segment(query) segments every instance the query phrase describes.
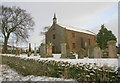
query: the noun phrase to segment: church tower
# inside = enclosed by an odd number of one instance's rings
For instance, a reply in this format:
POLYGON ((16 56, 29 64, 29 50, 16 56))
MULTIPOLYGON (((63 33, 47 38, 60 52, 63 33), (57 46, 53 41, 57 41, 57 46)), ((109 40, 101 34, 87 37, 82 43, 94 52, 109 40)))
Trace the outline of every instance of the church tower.
POLYGON ((54 12, 53 24, 56 24, 57 22, 56 14, 54 12))

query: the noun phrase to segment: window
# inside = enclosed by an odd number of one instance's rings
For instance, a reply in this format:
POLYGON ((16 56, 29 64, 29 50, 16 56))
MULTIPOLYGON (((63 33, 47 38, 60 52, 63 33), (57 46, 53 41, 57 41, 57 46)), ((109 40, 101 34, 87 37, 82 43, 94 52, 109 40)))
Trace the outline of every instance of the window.
POLYGON ((72 43, 72 48, 75 49, 76 47, 75 43, 72 43))
POLYGON ((81 47, 84 48, 84 42, 82 37, 81 40, 81 47))
POLYGON ((75 38, 75 33, 72 33, 72 37, 75 38))
POLYGON ((54 33, 53 35, 53 39, 55 39, 56 38, 54 33))
POLYGON ((52 29, 55 30, 55 27, 52 29))
POLYGON ((96 40, 96 37, 94 37, 94 40, 96 40))
POLYGON ((89 46, 91 43, 90 39, 89 38, 88 40, 89 46))
POLYGON ((55 46, 52 46, 52 53, 55 53, 55 46))

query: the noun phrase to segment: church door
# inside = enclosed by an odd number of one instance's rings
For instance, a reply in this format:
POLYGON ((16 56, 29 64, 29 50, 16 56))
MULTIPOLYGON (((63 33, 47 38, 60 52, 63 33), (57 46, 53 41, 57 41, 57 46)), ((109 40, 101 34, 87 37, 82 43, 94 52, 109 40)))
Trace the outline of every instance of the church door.
POLYGON ((52 46, 52 53, 55 53, 55 46, 52 46))

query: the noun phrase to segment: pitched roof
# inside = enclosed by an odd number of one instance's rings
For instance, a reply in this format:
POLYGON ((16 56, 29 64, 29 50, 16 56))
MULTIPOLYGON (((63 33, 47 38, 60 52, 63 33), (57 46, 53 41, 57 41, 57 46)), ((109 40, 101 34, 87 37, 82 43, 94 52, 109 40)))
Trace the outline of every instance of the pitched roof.
POLYGON ((87 34, 96 35, 96 34, 88 30, 80 29, 69 26, 64 25, 60 24, 57 24, 60 26, 68 30, 79 32, 86 33, 87 34))

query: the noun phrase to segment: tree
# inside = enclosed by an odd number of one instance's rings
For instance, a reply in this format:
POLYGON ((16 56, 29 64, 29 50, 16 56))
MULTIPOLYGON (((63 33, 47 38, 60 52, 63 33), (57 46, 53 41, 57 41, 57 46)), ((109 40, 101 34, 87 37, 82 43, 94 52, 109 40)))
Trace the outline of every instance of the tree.
POLYGON ((107 45, 108 41, 113 40, 117 41, 117 39, 113 33, 111 32, 113 31, 107 30, 107 28, 103 25, 105 24, 101 25, 101 29, 99 31, 97 35, 97 42, 99 47, 104 50, 106 47, 107 49, 107 45))
POLYGON ((46 32, 50 29, 50 26, 47 26, 42 29, 44 30, 40 32, 40 35, 44 37, 43 38, 41 41, 43 43, 45 43, 45 36, 46 32))
POLYGON ((22 41, 27 41, 27 40, 29 36, 29 31, 32 30, 33 30, 34 23, 33 19, 30 14, 27 13, 26 10, 22 9, 18 7, 8 7, 2 6, 2 15, 0 16, 2 19, 2 21, 0 22, 2 25, 1 31, 4 38, 3 53, 6 53, 7 49, 7 45, 8 43, 9 37, 14 35, 14 36, 16 40, 17 41, 21 40, 22 41))

